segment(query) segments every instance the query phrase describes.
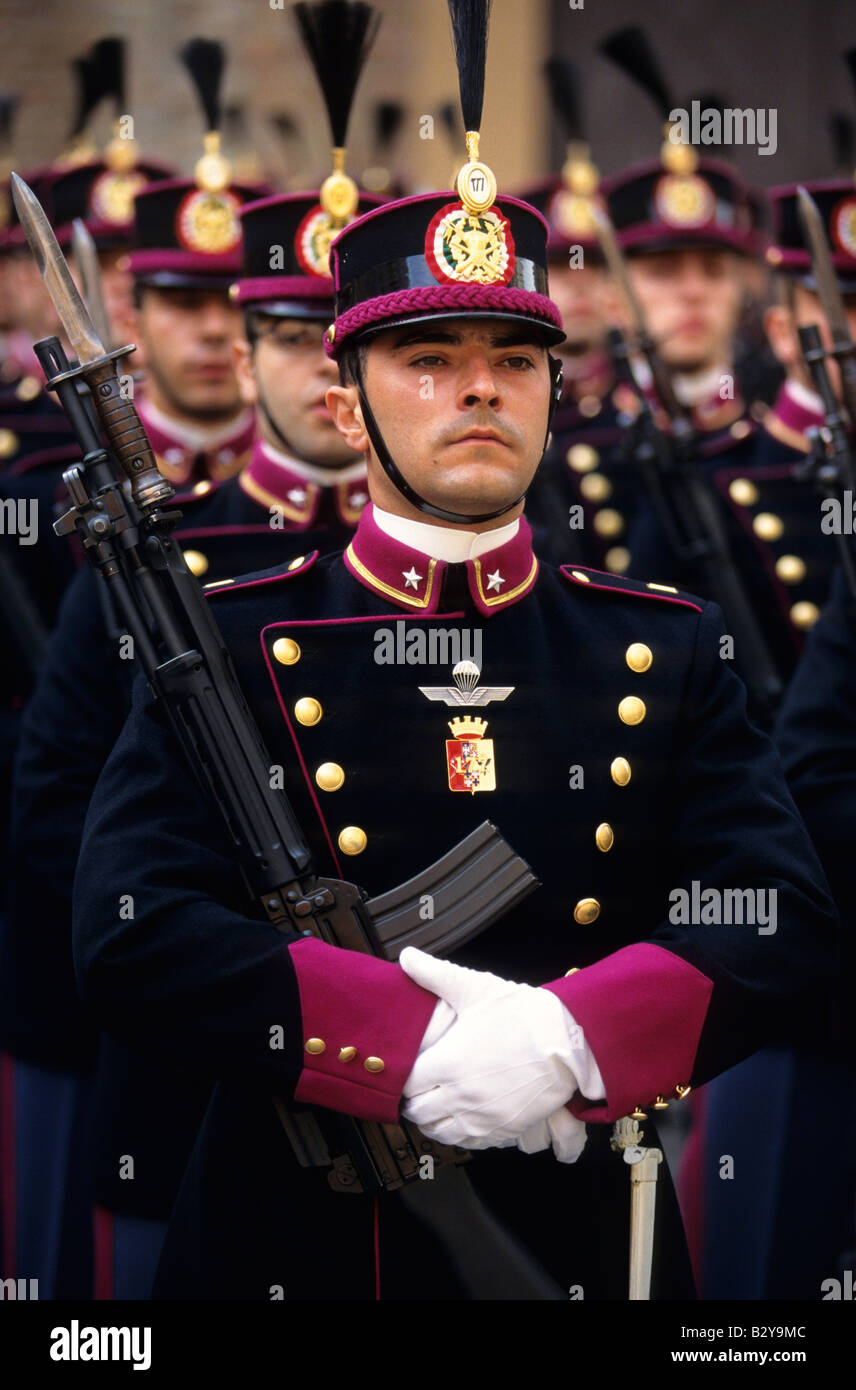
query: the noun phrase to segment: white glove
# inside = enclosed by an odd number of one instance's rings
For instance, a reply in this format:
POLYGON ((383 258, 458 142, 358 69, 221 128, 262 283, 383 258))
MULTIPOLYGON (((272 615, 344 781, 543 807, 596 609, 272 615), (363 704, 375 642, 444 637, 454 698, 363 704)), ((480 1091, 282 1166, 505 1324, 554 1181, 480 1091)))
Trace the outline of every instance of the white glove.
POLYGON ((472 970, 430 956, 414 948, 405 948, 398 962, 410 978, 445 1001, 458 1015, 439 1040, 421 1050, 404 1087, 404 1115, 435 1141, 474 1149, 517 1145, 529 1153, 547 1147, 552 1140, 557 1157, 567 1162, 575 1161, 585 1144, 585 1125, 563 1108, 578 1087, 593 1099, 603 1098, 602 1080, 592 1055, 570 1013, 552 992, 506 981, 490 973, 472 970))

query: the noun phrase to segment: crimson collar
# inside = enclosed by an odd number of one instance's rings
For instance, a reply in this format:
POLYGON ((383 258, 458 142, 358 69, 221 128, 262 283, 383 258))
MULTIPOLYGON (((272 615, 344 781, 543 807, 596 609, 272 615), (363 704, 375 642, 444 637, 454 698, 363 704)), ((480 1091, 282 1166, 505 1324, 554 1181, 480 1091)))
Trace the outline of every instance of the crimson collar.
MULTIPOLYGON (((244 492, 266 509, 273 508, 301 528, 310 526, 316 521, 322 500, 322 496, 328 489, 317 483, 309 481, 296 469, 292 469, 272 455, 264 441, 257 438, 254 444, 251 460, 239 478, 239 485, 244 492)), ((355 526, 368 499, 368 491, 365 475, 330 484, 338 517, 347 527, 355 526)))
POLYGON ((207 478, 219 482, 235 475, 244 467, 255 435, 255 420, 251 411, 246 419, 242 413, 233 430, 211 448, 195 449, 152 418, 146 406, 145 398, 138 398, 135 403, 149 440, 155 453, 158 468, 173 486, 184 487, 198 480, 207 478))
POLYGON ((804 405, 792 395, 786 380, 779 389, 775 402, 763 419, 763 428, 779 441, 803 453, 810 453, 810 445, 806 433, 809 428, 823 425, 824 418, 823 414, 804 405))
MULTIPOLYGON (((345 564, 355 578, 366 587, 392 601, 405 610, 433 613, 439 610, 443 579, 448 563, 409 546, 383 532, 374 520, 371 507, 362 512, 357 530, 344 555, 345 564)), ((465 562, 469 589, 475 608, 486 617, 521 601, 535 585, 539 564, 532 550, 530 526, 522 516, 516 535, 497 548, 465 562)))

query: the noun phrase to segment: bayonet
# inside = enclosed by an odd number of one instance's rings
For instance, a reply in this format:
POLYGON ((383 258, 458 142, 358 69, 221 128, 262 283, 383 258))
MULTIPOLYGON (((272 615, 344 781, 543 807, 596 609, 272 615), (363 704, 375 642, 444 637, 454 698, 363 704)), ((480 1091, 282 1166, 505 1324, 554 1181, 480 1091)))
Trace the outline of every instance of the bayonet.
POLYGON ((856 345, 853 341, 822 218, 814 200, 806 189, 800 185, 797 191, 799 215, 806 247, 811 257, 814 280, 832 340, 832 345, 828 354, 838 360, 841 376, 841 392, 852 430, 856 427, 856 345))
POLYGON ((82 219, 75 218, 72 225, 72 249, 82 282, 83 292, 93 325, 102 344, 109 350, 112 338, 112 333, 104 299, 97 249, 91 234, 82 219))

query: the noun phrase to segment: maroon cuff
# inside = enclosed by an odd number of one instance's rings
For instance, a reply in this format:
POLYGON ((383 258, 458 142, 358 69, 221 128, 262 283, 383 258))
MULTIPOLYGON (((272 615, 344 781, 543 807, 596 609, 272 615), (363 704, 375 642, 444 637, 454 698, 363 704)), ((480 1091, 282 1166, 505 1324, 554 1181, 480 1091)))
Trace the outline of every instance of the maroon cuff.
POLYGON ((438 997, 411 981, 399 965, 306 937, 288 947, 297 978, 301 1010, 303 1068, 294 1095, 296 1101, 317 1105, 363 1119, 391 1123, 397 1122, 402 1093, 438 997))
POLYGON ((579 1118, 591 1122, 610 1122, 690 1084, 699 1040, 713 989, 713 981, 676 954, 651 943, 639 943, 624 948, 586 968, 544 986, 558 996, 579 1025, 600 1069, 606 1092, 606 1102, 592 1102, 578 1094, 567 1107, 579 1118))

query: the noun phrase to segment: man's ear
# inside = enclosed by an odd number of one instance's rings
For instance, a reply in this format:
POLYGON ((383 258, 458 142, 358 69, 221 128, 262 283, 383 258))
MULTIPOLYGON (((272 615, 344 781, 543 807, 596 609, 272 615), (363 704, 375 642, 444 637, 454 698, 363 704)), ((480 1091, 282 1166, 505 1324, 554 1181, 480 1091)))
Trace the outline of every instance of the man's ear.
POLYGON ((367 455, 370 447, 368 435, 365 427, 359 402, 359 395, 357 387, 353 385, 346 386, 334 385, 327 390, 325 399, 336 426, 347 445, 360 455, 367 455))
POLYGON ((774 305, 765 310, 763 318, 764 330, 772 350, 779 361, 788 373, 793 373, 802 362, 793 314, 789 309, 781 305, 774 305))
POLYGON ((237 338, 232 341, 232 353, 233 363, 242 402, 246 405, 255 406, 258 401, 258 394, 253 365, 253 350, 246 338, 237 338))

